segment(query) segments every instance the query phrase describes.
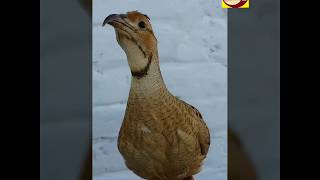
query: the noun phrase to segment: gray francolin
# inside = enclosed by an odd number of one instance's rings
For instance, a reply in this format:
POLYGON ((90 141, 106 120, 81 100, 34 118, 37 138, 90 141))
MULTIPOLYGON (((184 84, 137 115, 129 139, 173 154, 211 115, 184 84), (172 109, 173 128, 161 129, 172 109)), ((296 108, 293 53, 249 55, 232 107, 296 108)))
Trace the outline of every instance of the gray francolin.
POLYGON ((126 166, 137 175, 145 179, 152 180, 182 180, 193 179, 193 176, 200 171, 203 161, 207 155, 210 144, 210 136, 209 131, 200 113, 197 109, 174 96, 168 91, 163 80, 160 70, 157 46, 157 40, 153 32, 151 25, 147 16, 137 11, 133 11, 125 14, 114 14, 110 15, 104 20, 103 25, 108 24, 112 25, 115 29, 117 41, 126 54, 128 63, 132 74, 131 86, 124 118, 119 134, 118 141, 118 148, 125 161, 126 166))

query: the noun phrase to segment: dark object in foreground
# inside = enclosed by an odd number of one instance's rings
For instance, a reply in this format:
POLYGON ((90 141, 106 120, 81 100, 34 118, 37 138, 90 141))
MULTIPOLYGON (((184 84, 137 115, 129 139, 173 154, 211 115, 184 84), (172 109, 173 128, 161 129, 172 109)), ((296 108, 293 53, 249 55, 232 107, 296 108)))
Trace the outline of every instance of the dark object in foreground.
POLYGON ((228 131, 228 180, 257 180, 257 178, 255 170, 253 165, 246 153, 244 148, 240 140, 234 132, 230 129, 228 131))

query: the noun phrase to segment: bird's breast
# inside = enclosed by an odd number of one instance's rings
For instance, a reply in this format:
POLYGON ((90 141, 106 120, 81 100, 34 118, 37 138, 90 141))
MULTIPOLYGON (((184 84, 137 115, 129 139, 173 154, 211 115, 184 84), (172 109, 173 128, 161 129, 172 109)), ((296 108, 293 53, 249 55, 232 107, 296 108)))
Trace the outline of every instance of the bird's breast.
POLYGON ((151 102, 153 103, 133 104, 128 104, 126 111, 125 117, 120 130, 118 142, 118 147, 120 152, 124 158, 129 169, 133 170, 137 174, 143 177, 158 176, 168 176, 168 174, 172 174, 176 175, 187 174, 195 169, 199 168, 202 160, 200 160, 199 155, 200 153, 196 130, 192 129, 192 121, 183 108, 183 105, 175 102, 171 102, 169 98, 163 98, 162 100, 151 102), (153 172, 154 168, 158 171, 153 172))

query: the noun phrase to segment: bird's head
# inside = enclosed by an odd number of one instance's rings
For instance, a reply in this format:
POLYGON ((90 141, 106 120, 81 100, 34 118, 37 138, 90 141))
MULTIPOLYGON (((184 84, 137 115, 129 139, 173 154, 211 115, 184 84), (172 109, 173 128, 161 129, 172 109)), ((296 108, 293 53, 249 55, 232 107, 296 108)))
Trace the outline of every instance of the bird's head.
POLYGON ((142 73, 146 71, 151 62, 152 56, 157 56, 157 40, 153 32, 148 16, 141 13, 137 11, 133 11, 125 14, 112 14, 105 18, 103 25, 108 24, 114 27, 116 34, 117 41, 120 46, 125 52, 127 56, 128 62, 132 73, 142 73))

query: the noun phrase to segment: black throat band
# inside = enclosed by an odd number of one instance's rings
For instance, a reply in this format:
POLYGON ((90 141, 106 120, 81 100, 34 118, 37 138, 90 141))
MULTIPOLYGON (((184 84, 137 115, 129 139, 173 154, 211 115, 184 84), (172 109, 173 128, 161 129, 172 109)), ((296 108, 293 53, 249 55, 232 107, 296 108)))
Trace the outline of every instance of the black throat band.
POLYGON ((137 71, 131 71, 132 76, 133 76, 139 79, 147 75, 147 74, 149 70, 152 59, 152 53, 148 58, 148 62, 146 66, 141 70, 137 71))

